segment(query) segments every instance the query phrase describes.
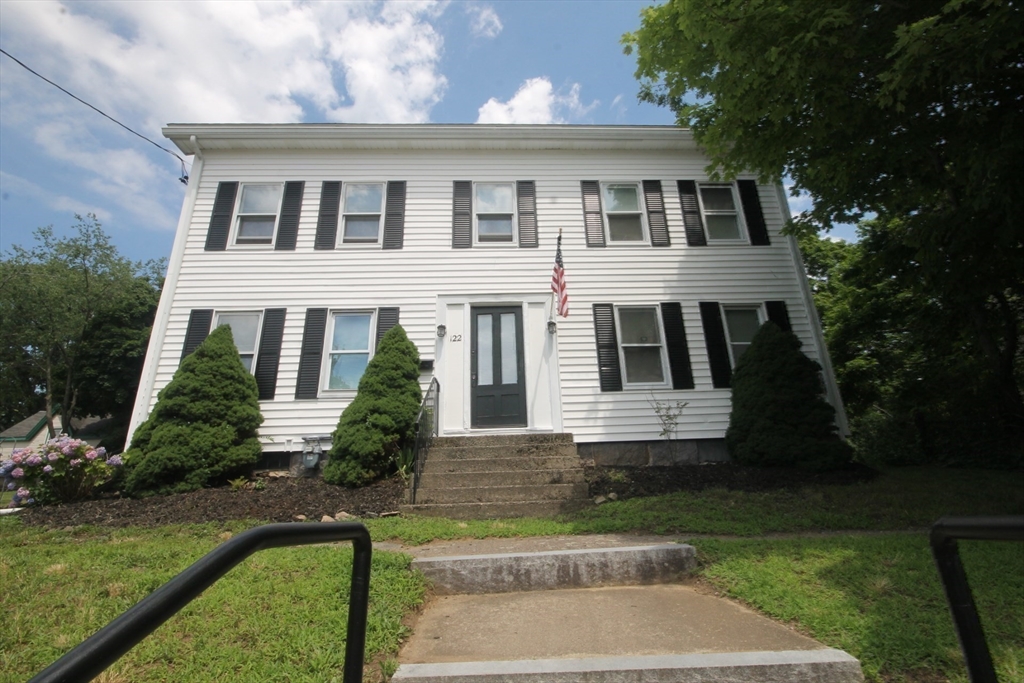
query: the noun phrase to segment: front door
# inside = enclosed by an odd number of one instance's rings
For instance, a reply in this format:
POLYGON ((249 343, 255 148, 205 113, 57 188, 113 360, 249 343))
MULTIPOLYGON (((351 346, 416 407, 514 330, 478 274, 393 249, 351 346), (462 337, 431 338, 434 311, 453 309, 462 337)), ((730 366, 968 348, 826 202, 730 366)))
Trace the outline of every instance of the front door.
POLYGON ((471 396, 471 426, 476 427, 527 426, 522 320, 522 307, 472 307, 471 311, 472 339, 471 396))

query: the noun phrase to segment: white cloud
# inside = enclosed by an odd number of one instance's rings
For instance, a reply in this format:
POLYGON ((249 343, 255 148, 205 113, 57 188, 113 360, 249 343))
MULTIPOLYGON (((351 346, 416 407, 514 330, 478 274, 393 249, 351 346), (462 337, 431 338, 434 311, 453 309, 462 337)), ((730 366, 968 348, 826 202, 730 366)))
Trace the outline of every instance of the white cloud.
POLYGON ((600 103, 596 100, 585 106, 580 100, 580 84, 573 84, 565 94, 555 90, 550 80, 546 77, 536 77, 525 81, 510 100, 504 103, 493 97, 479 108, 477 123, 490 124, 538 124, 565 123, 581 119, 600 103))
POLYGON ((499 35, 503 29, 503 25, 497 13, 492 7, 485 5, 467 5, 465 9, 470 16, 470 27, 472 34, 476 37, 493 39, 499 35))
POLYGON ((0 195, 5 201, 10 199, 27 198, 43 203, 50 209, 75 213, 82 215, 92 213, 101 221, 109 221, 111 214, 105 208, 92 205, 64 194, 54 193, 28 180, 12 174, 0 171, 0 195))

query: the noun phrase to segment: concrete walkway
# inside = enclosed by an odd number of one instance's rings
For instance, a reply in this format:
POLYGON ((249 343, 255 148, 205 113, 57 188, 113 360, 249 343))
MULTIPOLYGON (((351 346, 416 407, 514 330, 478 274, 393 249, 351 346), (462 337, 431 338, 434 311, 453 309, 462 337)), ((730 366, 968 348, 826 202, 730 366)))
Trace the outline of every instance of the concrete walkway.
MULTIPOLYGON (((679 576, 679 561, 665 545, 681 538, 613 534, 605 535, 440 541, 418 546, 378 543, 375 548, 406 552, 418 559, 414 562, 440 584, 413 624, 413 632, 399 655, 400 667, 393 680, 414 683, 523 683, 535 681, 581 681, 626 683, 645 681, 751 681, 858 682, 863 680, 857 660, 713 593, 694 580, 679 576), (607 586, 608 567, 621 567, 625 555, 639 564, 661 564, 664 570, 632 571, 649 583, 654 575, 667 583, 607 586), (505 568, 493 583, 499 592, 473 593, 473 586, 493 580, 496 565, 505 568), (520 588, 506 586, 509 580, 525 582, 520 588)), ((691 552, 689 546, 677 545, 679 558, 691 552)))

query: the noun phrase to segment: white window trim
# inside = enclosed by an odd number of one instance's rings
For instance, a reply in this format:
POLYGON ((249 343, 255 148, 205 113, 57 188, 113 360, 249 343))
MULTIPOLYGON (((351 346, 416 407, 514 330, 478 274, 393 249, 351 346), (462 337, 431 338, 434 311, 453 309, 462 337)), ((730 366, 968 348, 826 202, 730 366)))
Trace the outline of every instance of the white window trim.
POLYGON ((734 356, 732 339, 726 315, 726 311, 731 310, 754 310, 757 315, 759 325, 763 325, 767 320, 766 314, 762 304, 747 304, 739 303, 737 304, 721 304, 722 324, 726 338, 731 367, 734 369, 736 365, 736 359, 734 356))
POLYGON ((624 181, 602 181, 599 185, 599 197, 601 205, 602 222, 603 222, 606 244, 623 247, 638 246, 650 246, 651 242, 642 182, 636 181, 622 180, 624 181), (630 214, 634 212, 609 212, 604 203, 606 186, 630 185, 635 187, 637 194, 638 208, 643 236, 643 240, 618 240, 612 239, 610 229, 609 214, 630 214))
POLYGON ((375 348, 377 309, 331 309, 328 313, 327 323, 324 336, 320 380, 320 387, 321 395, 341 396, 354 395, 358 389, 333 389, 329 388, 330 376, 330 367, 331 345, 334 328, 333 319, 338 315, 370 315, 368 338, 368 364, 375 354, 375 348))
POLYGON ((736 183, 706 182, 698 182, 697 187, 697 198, 706 237, 708 244, 725 245, 740 244, 745 245, 749 244, 749 235, 745 221, 745 218, 736 183), (705 209, 701 188, 729 188, 731 192, 739 234, 739 238, 725 239, 712 237, 708 225, 707 216, 712 215, 732 215, 732 213, 705 209))
POLYGON ((518 190, 516 181, 474 181, 472 191, 473 247, 478 248, 503 248, 518 247, 518 190), (483 240, 479 239, 478 222, 479 212, 476 191, 478 185, 510 185, 512 190, 512 203, 511 224, 512 239, 508 241, 495 241, 483 240))
MULTIPOLYGON (((619 356, 621 380, 624 390, 643 390, 667 388, 671 388, 671 374, 668 357, 666 340, 660 305, 656 304, 647 305, 641 304, 620 305, 613 306, 615 316, 617 352, 619 356), (654 309, 661 341, 660 348, 663 382, 647 382, 643 383, 629 382, 623 345, 623 326, 620 317, 620 311, 626 309, 654 309)), ((628 344, 627 346, 652 346, 654 345, 628 344)))
POLYGON ((382 244, 387 198, 387 181, 380 181, 372 180, 366 181, 365 180, 343 182, 341 190, 341 201, 339 227, 340 234, 336 249, 380 248, 382 244), (380 211, 378 215, 378 227, 376 240, 372 241, 368 240, 350 241, 345 241, 345 218, 350 215, 355 216, 372 216, 372 213, 345 212, 346 190, 349 185, 378 185, 382 187, 380 211))
MULTIPOLYGON (((234 310, 226 309, 224 310, 215 310, 212 329, 217 329, 220 325, 220 319, 221 315, 246 315, 244 314, 256 315, 258 320, 252 355, 252 362, 249 369, 250 374, 255 374, 256 367, 256 363, 259 353, 259 349, 262 333, 262 327, 264 315, 264 310, 234 310)), ((239 355, 242 355, 240 351, 239 355)))
MULTIPOLYGON (((284 182, 241 182, 239 186, 235 203, 233 218, 231 247, 235 249, 257 249, 261 250, 274 249, 279 228, 284 192, 284 182), (244 188, 248 186, 275 186, 279 188, 279 194, 275 217, 273 234, 269 243, 264 244, 254 243, 238 242, 239 228, 243 215, 240 211, 244 188)), ((247 216, 270 215, 268 214, 243 214, 247 216)))

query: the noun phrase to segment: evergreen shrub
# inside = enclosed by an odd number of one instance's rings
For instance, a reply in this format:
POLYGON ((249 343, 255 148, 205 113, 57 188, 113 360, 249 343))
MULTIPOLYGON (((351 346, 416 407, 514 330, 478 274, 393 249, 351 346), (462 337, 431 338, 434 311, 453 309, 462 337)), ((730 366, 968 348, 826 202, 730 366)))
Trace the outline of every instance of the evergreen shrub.
POLYGON ((834 409, 823 398, 818 364, 800 351, 801 343, 793 333, 784 331, 771 321, 762 326, 736 365, 732 377, 732 407, 726 441, 730 454, 741 464, 760 466, 791 466, 814 470, 836 469, 850 462, 853 450, 838 435, 834 420, 834 409))
POLYGON ((422 396, 419 381, 419 354, 414 344, 410 342, 402 327, 395 326, 385 334, 360 380, 355 398, 340 416, 323 476, 328 483, 353 487, 363 486, 385 473, 401 452, 415 438, 415 423, 422 396))
POLYGON ((257 462, 262 451, 256 432, 263 419, 258 402, 258 389, 255 379, 242 364, 229 327, 221 326, 214 330, 198 348, 184 359, 171 381, 161 392, 150 416, 135 432, 130 450, 125 459, 125 492, 134 496, 156 493, 182 492, 224 483, 230 478, 246 472, 257 462))

